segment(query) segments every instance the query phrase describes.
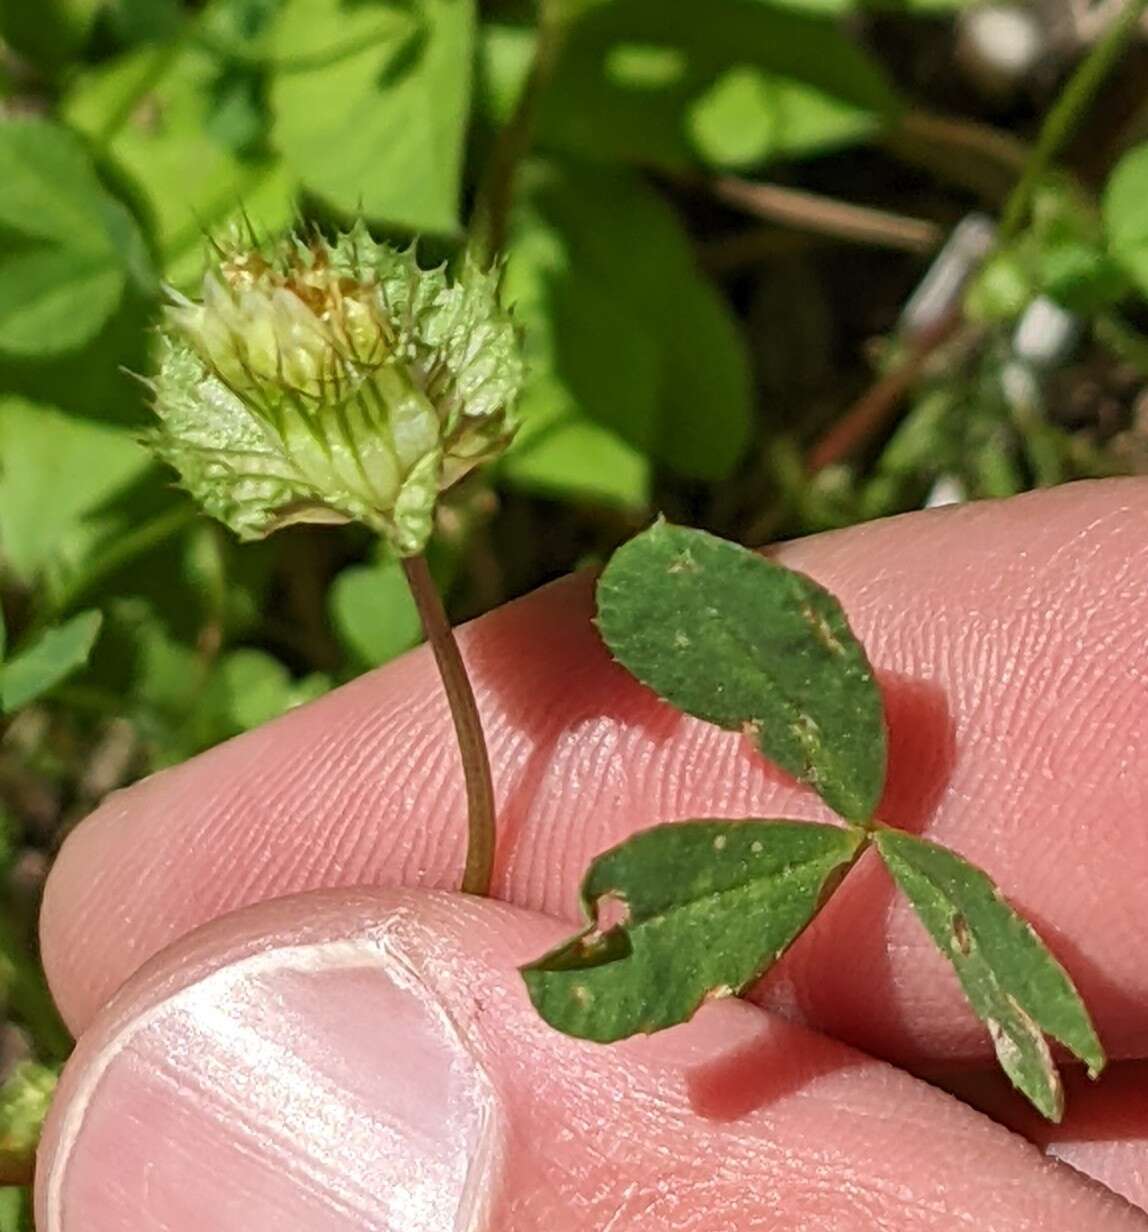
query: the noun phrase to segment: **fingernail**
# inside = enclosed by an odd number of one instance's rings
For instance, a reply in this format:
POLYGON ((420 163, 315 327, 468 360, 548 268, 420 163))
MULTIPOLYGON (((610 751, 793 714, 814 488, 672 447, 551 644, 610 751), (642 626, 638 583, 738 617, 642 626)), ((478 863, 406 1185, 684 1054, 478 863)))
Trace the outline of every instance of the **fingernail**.
POLYGON ((432 994, 406 963, 375 942, 342 942, 271 950, 215 972, 146 1011, 85 1064, 58 1133, 48 1177, 41 1177, 44 1232, 149 1232, 253 1232, 477 1232, 488 1225, 485 1212, 499 1162, 502 1126, 497 1097, 488 1076, 432 994))

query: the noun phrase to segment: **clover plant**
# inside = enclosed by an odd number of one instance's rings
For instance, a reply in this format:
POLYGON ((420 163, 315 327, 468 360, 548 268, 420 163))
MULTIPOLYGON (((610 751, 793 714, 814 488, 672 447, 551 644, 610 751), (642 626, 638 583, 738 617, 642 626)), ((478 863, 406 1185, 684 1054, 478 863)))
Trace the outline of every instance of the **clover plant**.
POLYGON ((886 777, 887 737, 881 695, 871 666, 834 596, 806 577, 709 533, 658 522, 617 551, 598 584, 598 626, 614 657, 643 683, 684 712, 730 731, 740 731, 762 754, 815 791, 843 820, 837 825, 782 819, 698 819, 645 829, 593 861, 581 889, 588 927, 522 971, 534 1006, 549 1023, 570 1035, 605 1042, 682 1023, 709 999, 743 993, 773 965, 819 912, 863 853, 872 846, 943 954, 951 962, 971 1007, 988 1028, 999 1062, 1011 1080, 1048 1119, 1059 1120, 1064 1109, 1061 1082, 1046 1037, 1060 1043, 1098 1076, 1106 1054, 1070 977, 1030 926, 1006 903, 988 875, 950 850, 887 824, 876 816, 886 777))

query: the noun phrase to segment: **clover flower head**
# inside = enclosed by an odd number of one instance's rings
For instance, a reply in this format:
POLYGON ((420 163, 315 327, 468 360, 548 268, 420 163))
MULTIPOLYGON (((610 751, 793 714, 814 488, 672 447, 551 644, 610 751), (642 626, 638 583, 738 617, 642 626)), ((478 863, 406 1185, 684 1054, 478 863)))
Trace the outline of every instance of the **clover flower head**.
POLYGON ((219 248, 196 300, 172 292, 161 337, 154 406, 160 422, 150 441, 202 507, 244 538, 260 538, 289 523, 360 521, 381 533, 401 556, 420 552, 429 536, 438 495, 477 465, 502 453, 516 430, 515 404, 523 377, 517 331, 499 300, 499 276, 466 258, 456 279, 444 268, 420 269, 413 248, 402 252, 375 242, 361 224, 333 241, 293 236, 271 245, 243 244, 237 235, 219 248))

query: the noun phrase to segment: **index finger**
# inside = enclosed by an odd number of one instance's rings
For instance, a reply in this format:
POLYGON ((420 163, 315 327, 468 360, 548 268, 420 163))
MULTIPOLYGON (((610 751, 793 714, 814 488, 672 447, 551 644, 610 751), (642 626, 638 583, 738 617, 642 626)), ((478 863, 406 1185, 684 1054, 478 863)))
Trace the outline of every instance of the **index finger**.
MULTIPOLYGON (((815 577, 840 597, 883 682, 891 726, 890 782, 881 813, 888 821, 928 833, 986 868, 1057 951, 1082 989, 1114 1056, 1148 1052, 1148 898, 1141 889, 1148 862, 1146 755, 1148 751, 1148 592, 1148 483, 1131 480, 1078 485, 1015 499, 893 519, 784 546, 777 557, 815 577)), ((45 961, 69 1024, 79 1029, 142 961, 188 930, 240 906, 298 890, 356 885, 456 886, 465 844, 464 799, 446 708, 428 653, 417 652, 297 712, 113 797, 67 841, 49 883, 43 925, 45 961)), ((706 816, 826 816, 814 799, 761 760, 740 738, 679 716, 611 663, 593 628, 590 579, 575 576, 472 623, 460 632, 489 737, 501 815, 496 894, 524 906, 573 918, 580 877, 591 856, 637 829, 674 818, 706 816)), ((984 1032, 967 1011, 952 973, 879 869, 866 859, 783 963, 762 993, 839 1037, 895 1059, 986 1057, 984 1032)))

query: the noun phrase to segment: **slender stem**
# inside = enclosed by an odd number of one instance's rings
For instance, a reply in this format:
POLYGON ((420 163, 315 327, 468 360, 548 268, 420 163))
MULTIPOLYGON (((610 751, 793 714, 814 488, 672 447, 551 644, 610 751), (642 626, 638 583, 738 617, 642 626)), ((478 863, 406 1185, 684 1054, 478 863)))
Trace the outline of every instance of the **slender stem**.
POLYGON ((959 309, 953 309, 916 339, 901 364, 879 378, 811 448, 807 457, 808 469, 813 473, 843 460, 886 424, 934 351, 958 330, 961 318, 959 309))
POLYGON ((906 112, 881 138, 886 150, 902 161, 926 170, 939 179, 967 190, 996 209, 1003 204, 1026 165, 1030 151, 1027 145, 1010 134, 982 123, 964 118, 932 113, 915 108, 906 112))
POLYGON ((733 176, 720 176, 710 182, 713 193, 718 198, 751 214, 802 230, 829 235, 849 241, 927 254, 938 246, 942 237, 941 228, 932 222, 855 204, 784 186, 750 181, 733 176))
POLYGON ((20 936, 14 923, 4 911, 0 916, 0 947, 8 969, 5 973, 7 980, 6 993, 10 1014, 27 1027, 39 1056, 47 1062, 62 1063, 69 1055, 73 1046, 72 1039, 57 1010, 46 983, 42 968, 20 936))
POLYGON ((1107 32, 1095 45, 1068 80, 1044 120, 1035 146, 1022 176, 1006 203, 1001 226, 1001 241, 1006 240, 1016 233, 1027 215, 1035 190, 1059 151, 1085 115, 1098 89, 1123 52, 1148 5, 1148 0, 1128 0, 1126 6, 1107 32))
POLYGON ((564 22, 560 12, 561 0, 539 0, 539 17, 534 54, 527 77, 512 114, 499 133, 481 181, 474 208, 472 230, 474 249, 485 266, 492 263, 505 246, 508 222, 517 168, 530 148, 538 105, 557 63, 564 34, 564 22))
POLYGON ((160 84, 195 34, 215 0, 208 0, 198 13, 184 19, 180 28, 173 37, 155 47, 135 78, 120 96, 92 136, 96 151, 106 153, 115 139, 146 97, 160 84))
POLYGON ((495 846, 495 803, 488 752, 472 687, 452 629, 424 556, 403 558, 403 567, 428 640, 435 656, 449 704, 463 764, 468 804, 468 842, 465 869, 461 888, 465 893, 489 895, 495 846))
POLYGON ((1099 315, 1094 323, 1094 332, 1098 340, 1110 350, 1118 359, 1132 366, 1142 375, 1148 375, 1148 337, 1138 331, 1116 312, 1110 312, 1099 315))
POLYGON ((99 582, 110 574, 144 553, 151 550, 195 521, 199 515, 194 506, 181 501, 123 534, 104 550, 96 552, 86 563, 83 571, 72 578, 51 598, 48 615, 57 616, 71 608, 99 582))

